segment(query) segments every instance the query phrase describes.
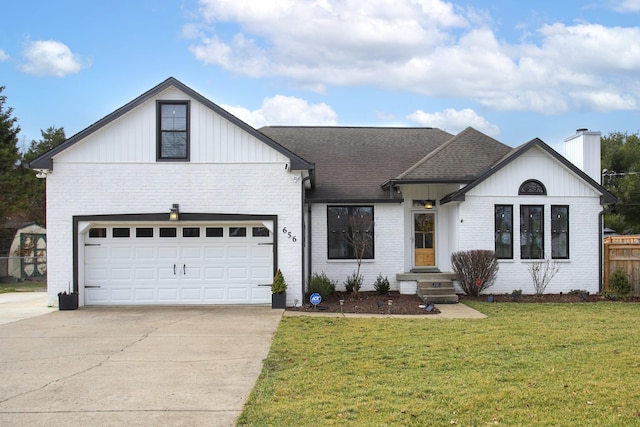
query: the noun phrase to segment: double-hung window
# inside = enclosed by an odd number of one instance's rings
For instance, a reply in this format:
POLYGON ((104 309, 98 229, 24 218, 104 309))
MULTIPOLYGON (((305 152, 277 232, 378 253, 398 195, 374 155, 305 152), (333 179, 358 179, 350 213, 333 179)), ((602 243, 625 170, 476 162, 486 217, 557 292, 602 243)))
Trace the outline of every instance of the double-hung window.
POLYGON ((374 259, 374 217, 373 206, 327 206, 328 242, 328 259, 374 259))
POLYGON ((495 250, 496 258, 501 259, 513 259, 513 205, 495 205, 494 211, 495 213, 495 250))
POLYGON ((544 259, 544 206, 540 205, 520 205, 520 235, 521 259, 544 259))
POLYGON ((563 205, 551 205, 551 243, 552 259, 569 259, 569 206, 563 205))
POLYGON ((157 160, 164 161, 188 161, 190 152, 189 147, 189 101, 158 101, 157 106, 157 160))

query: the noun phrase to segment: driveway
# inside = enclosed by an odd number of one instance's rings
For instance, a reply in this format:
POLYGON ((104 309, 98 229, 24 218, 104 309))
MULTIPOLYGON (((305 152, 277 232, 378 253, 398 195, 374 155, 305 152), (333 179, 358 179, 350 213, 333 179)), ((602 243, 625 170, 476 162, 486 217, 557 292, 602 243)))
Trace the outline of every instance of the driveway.
POLYGON ((259 374, 283 311, 267 307, 213 307, 154 307, 86 308, 73 311, 58 311, 0 325, 0 425, 61 426, 99 425, 104 426, 230 426, 234 425, 259 374))

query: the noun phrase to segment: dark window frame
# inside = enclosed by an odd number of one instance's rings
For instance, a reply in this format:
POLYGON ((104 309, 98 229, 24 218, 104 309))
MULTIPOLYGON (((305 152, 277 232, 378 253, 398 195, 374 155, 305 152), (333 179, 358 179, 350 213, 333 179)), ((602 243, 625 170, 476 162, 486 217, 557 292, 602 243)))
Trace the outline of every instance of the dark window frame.
POLYGON ((494 205, 494 236, 495 254, 497 259, 513 259, 513 205, 494 205), (508 218, 504 217, 508 214, 508 218))
POLYGON ((547 195, 547 191, 545 186, 538 180, 534 179, 530 179, 523 182, 520 186, 518 192, 519 195, 547 195))
POLYGON ((173 162, 186 162, 190 161, 190 101, 163 101, 156 101, 156 123, 157 133, 156 137, 157 141, 156 150, 156 161, 173 162), (162 113, 163 106, 170 106, 175 105, 186 106, 186 118, 185 129, 173 129, 167 126, 163 126, 162 113), (184 156, 174 156, 164 155, 162 147, 163 135, 169 133, 173 134, 178 133, 185 133, 186 144, 184 156))
POLYGON ((545 259, 545 242, 544 205, 520 205, 520 259, 545 259), (539 220, 539 224, 535 223, 539 220))
POLYGON ((353 247, 348 243, 346 239, 341 237, 339 233, 354 233, 354 224, 353 215, 358 213, 358 209, 370 210, 371 222, 371 230, 364 230, 370 237, 370 243, 365 254, 362 258, 364 260, 375 259, 375 213, 374 206, 370 205, 339 205, 334 206, 327 206, 327 259, 332 260, 356 260, 357 256, 355 255, 353 247), (335 218, 341 214, 346 215, 343 219, 335 218))
POLYGON ((569 205, 551 205, 551 247, 552 259, 570 259, 570 212, 569 205), (565 210, 564 215, 560 216, 559 210, 565 210), (565 229, 561 229, 564 225, 565 229), (562 244, 564 239, 564 246, 562 244))

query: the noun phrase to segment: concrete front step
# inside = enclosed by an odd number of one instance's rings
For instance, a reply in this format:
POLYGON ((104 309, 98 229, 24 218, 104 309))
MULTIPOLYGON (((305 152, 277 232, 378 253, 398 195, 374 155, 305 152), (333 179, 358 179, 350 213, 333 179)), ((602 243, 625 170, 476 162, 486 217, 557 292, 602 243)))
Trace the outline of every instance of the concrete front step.
POLYGON ((435 304, 459 303, 459 300, 454 288, 452 281, 448 280, 445 278, 434 277, 427 280, 418 280, 417 294, 428 304, 434 303, 435 304))

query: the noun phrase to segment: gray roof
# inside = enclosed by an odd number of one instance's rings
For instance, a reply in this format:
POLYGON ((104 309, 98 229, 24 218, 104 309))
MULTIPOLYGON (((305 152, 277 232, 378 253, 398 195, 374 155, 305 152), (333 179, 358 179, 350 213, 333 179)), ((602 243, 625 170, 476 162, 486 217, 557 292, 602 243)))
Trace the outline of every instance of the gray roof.
POLYGON ((451 139, 453 135, 438 129, 428 128, 321 127, 280 126, 273 126, 258 129, 264 134, 298 155, 315 164, 314 177, 314 187, 307 195, 308 199, 315 201, 357 201, 389 199, 389 191, 381 187, 386 181, 399 176, 423 158, 451 139))

